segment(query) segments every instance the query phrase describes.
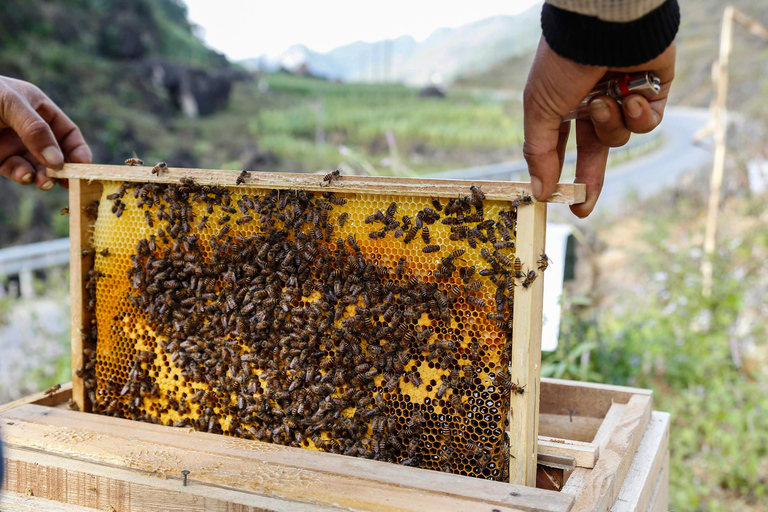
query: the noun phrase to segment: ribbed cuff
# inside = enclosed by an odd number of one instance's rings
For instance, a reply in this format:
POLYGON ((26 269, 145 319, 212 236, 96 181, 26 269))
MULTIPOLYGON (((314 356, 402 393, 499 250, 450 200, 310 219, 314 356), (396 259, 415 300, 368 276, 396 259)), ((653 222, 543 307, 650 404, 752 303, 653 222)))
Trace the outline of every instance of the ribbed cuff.
POLYGON ((585 16, 544 3, 541 18, 543 35, 551 48, 560 55, 583 64, 613 67, 625 67, 638 65, 651 60, 661 54, 674 40, 680 23, 680 12, 677 0, 667 0, 663 4, 640 19, 626 23, 618 23, 602 21, 595 17, 585 16))

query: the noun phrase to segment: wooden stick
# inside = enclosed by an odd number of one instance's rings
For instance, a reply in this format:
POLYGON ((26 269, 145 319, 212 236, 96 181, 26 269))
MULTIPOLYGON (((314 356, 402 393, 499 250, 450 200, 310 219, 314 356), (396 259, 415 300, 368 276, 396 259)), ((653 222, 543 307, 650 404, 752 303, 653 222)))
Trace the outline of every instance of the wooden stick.
POLYGON ((593 468, 599 457, 599 448, 596 444, 557 438, 542 436, 538 436, 538 451, 554 455, 573 457, 577 467, 589 468, 593 468))
POLYGON ((39 392, 2 405, 0 405, 0 413, 25 405, 30 404, 40 405, 53 407, 61 404, 71 399, 73 383, 69 382, 61 385, 61 388, 55 392, 49 394, 44 391, 39 392))
MULTIPOLYGON (((510 483, 534 486, 536 481, 540 386, 541 342, 543 295, 543 276, 537 271, 537 277, 528 288, 519 287, 515 290, 513 320, 513 342, 511 368, 511 374, 522 393, 515 392, 511 393, 510 423, 510 483)), ((517 245, 515 255, 521 259, 525 270, 536 270, 538 266, 537 262, 545 250, 546 205, 541 202, 530 206, 518 208, 517 227, 517 245)))
POLYGON ((72 398, 81 411, 90 411, 90 405, 87 399, 83 379, 76 374, 84 365, 84 348, 93 348, 85 346, 83 335, 89 329, 93 314, 87 310, 88 296, 86 286, 88 271, 93 265, 94 255, 83 256, 83 250, 92 249, 91 230, 95 220, 88 216, 85 209, 101 198, 103 188, 100 182, 89 183, 78 179, 69 179, 70 219, 70 278, 71 324, 72 384, 72 398))
MULTIPOLYGON (((342 176, 326 187, 322 175, 314 174, 249 172, 243 185, 235 184, 238 175, 235 171, 179 168, 169 168, 160 175, 152 174, 152 167, 81 164, 66 164, 62 170, 47 169, 48 176, 56 178, 78 178, 88 180, 100 180, 169 183, 177 183, 183 178, 192 178, 197 184, 225 186, 229 188, 242 187, 254 187, 266 189, 298 189, 347 193, 373 193, 435 197, 453 197, 469 195, 471 185, 480 186, 489 200, 513 200, 522 195, 531 195, 530 183, 469 180, 454 180, 364 176, 342 176)), ((573 204, 584 202, 587 188, 582 184, 560 184, 547 202, 573 204)))

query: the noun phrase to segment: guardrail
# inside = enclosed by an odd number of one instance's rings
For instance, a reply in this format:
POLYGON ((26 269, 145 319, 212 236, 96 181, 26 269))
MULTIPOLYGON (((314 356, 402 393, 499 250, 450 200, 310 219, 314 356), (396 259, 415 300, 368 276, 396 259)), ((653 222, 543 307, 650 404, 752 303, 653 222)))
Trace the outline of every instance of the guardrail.
MULTIPOLYGON (((54 240, 0 249, 0 277, 5 277, 9 282, 18 278, 18 293, 23 297, 33 297, 33 272, 47 269, 52 267, 69 265, 70 259, 70 238, 63 238, 54 240)), ((0 289, 0 296, 4 291, 0 289)))

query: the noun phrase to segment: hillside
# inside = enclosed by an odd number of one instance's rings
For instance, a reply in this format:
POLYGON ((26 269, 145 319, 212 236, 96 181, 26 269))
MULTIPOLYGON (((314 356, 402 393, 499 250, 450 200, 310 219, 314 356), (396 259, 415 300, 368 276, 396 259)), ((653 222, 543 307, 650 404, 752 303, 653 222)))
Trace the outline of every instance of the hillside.
MULTIPOLYGON (((205 115, 226 106, 233 80, 239 76, 223 56, 211 50, 196 38, 186 15, 186 7, 178 0, 74 0, 57 2, 46 0, 0 1, 0 74, 29 81, 39 86, 80 126, 94 153, 94 162, 118 163, 135 152, 147 158, 168 158, 180 164, 195 165, 197 161, 188 149, 189 139, 165 135, 174 132, 175 119, 183 119, 181 104, 183 86, 193 108, 187 115, 205 115), (168 143, 163 152, 157 145, 159 140, 168 143)), ((58 188, 46 194, 1 179, 0 184, 0 246, 67 235, 66 219, 57 213, 66 202, 66 192, 58 188)))
MULTIPOLYGON (((720 31, 725 3, 719 0, 680 0, 682 15, 681 27, 676 41, 677 49, 676 79, 671 91, 671 102, 678 104, 708 107, 712 95, 711 66, 718 54, 720 31)), ((768 45, 758 38, 749 34, 741 27, 737 25, 734 31, 734 43, 730 66, 729 106, 741 112, 753 114, 767 114, 768 110, 765 99, 768 94, 768 45)), ((484 72, 464 74, 457 79, 456 85, 468 87, 482 87, 502 89, 523 90, 534 52, 530 51, 503 60, 484 72)), ((728 3, 768 26, 768 11, 763 0, 735 0, 728 3)))
POLYGON ((376 81, 397 81, 412 85, 425 85, 436 79, 449 84, 457 75, 484 71, 503 59, 529 53, 535 46, 540 35, 539 18, 540 6, 537 5, 516 16, 495 16, 453 28, 441 28, 432 33, 425 41, 418 42, 408 35, 391 40, 372 42, 355 42, 324 53, 315 52, 302 45, 295 45, 275 59, 270 59, 264 56, 241 62, 245 67, 252 70, 276 71, 281 68, 295 70, 304 65, 314 75, 336 80, 367 82, 376 81))

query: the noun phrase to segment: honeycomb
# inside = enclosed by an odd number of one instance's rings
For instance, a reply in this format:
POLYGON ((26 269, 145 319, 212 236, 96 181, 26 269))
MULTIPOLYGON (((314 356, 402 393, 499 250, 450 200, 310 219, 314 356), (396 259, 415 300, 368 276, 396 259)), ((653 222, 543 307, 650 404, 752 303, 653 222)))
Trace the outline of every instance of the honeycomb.
POLYGON ((516 207, 524 207, 527 197, 513 201, 487 201, 479 188, 455 199, 395 196, 384 193, 330 193, 236 187, 200 186, 188 178, 177 184, 105 182, 92 235, 95 257, 87 288, 94 292, 88 307, 95 311, 95 327, 89 335, 98 340, 79 376, 83 376, 93 412, 150 422, 496 480, 508 481, 510 392, 521 392, 509 372, 512 337, 512 308, 515 286, 528 285, 536 273, 526 274, 514 254, 516 207))

